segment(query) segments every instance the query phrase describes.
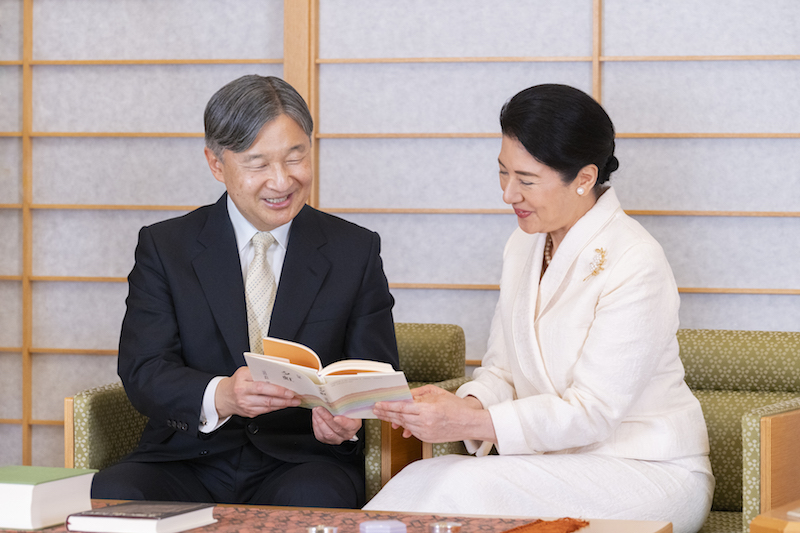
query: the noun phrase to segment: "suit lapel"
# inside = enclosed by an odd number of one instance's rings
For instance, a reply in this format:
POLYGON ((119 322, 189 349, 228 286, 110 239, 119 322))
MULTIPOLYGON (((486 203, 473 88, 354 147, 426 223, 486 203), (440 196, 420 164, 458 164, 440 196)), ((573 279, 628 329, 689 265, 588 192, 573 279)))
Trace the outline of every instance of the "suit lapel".
POLYGON ((295 337, 314 301, 330 268, 330 262, 319 250, 328 242, 320 225, 319 216, 312 207, 305 206, 293 221, 290 232, 289 241, 280 279, 269 330, 270 336, 291 340, 295 337))
POLYGON ((249 350, 247 327, 246 306, 244 296, 244 285, 234 231, 227 212, 227 195, 224 194, 212 208, 205 226, 198 236, 198 242, 205 248, 193 259, 192 264, 208 303, 215 321, 232 356, 238 365, 245 365, 243 352, 249 350))
POLYGON ((540 292, 539 316, 544 313, 552 299, 567 281, 568 276, 575 270, 576 276, 581 279, 590 271, 588 259, 584 264, 578 264, 578 260, 582 253, 597 235, 611 220, 616 210, 621 208, 613 188, 609 188, 600 198, 597 202, 569 231, 560 245, 541 281, 540 292))

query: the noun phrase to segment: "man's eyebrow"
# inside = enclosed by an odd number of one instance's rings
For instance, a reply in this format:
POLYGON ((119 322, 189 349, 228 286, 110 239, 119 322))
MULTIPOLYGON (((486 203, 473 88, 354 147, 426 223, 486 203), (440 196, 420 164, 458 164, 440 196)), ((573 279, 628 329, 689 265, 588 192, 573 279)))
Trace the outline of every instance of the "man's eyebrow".
POLYGON ((242 161, 242 162, 247 163, 254 161, 252 160, 261 159, 265 159, 265 156, 261 154, 249 154, 244 157, 242 161))
POLYGON ((289 153, 293 152, 302 151, 306 148, 306 145, 301 143, 294 146, 293 146, 289 149, 289 153))

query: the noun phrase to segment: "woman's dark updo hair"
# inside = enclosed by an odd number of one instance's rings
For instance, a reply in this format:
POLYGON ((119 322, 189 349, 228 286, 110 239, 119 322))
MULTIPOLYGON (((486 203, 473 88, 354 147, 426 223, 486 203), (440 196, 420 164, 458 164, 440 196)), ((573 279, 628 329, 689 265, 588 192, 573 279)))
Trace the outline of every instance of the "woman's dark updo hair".
POLYGON ((518 140, 535 159, 559 172, 565 184, 571 183, 583 167, 593 163, 598 169, 598 175, 594 190, 598 191, 620 164, 614 155, 615 143, 615 132, 613 124, 601 105, 584 92, 569 86, 554 84, 542 84, 525 89, 510 99, 503 107, 500 114, 500 122, 503 135, 518 140))

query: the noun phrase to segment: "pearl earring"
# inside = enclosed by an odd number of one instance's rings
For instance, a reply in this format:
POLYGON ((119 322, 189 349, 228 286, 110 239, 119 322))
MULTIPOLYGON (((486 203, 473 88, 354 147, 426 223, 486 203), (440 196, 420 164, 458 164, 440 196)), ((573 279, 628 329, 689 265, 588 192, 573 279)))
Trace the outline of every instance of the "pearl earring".
POLYGON ((578 195, 583 195, 585 191, 582 187, 578 187, 576 191, 578 195))

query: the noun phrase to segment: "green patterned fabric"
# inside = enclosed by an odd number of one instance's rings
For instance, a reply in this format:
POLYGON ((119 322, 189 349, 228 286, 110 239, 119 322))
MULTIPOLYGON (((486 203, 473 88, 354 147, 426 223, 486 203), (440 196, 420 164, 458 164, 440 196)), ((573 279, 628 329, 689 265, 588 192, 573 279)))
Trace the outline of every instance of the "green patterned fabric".
POLYGON ((800 396, 767 406, 757 408, 745 414, 742 418, 743 466, 743 507, 742 526, 745 531, 749 531, 749 524, 760 512, 760 481, 761 477, 760 466, 761 437, 760 422, 762 417, 800 409, 800 396))
POLYGON ((132 451, 137 444, 148 419, 136 411, 128 399, 121 382, 117 382, 83 391, 74 396, 73 405, 74 429, 74 467, 101 469, 113 464, 132 451))
POLYGON ((437 382, 453 378, 459 378, 465 376, 465 339, 463 329, 457 325, 441 324, 397 323, 395 327, 400 361, 400 368, 405 372, 408 382, 437 382))
POLYGON ((681 358, 686 370, 686 381, 691 389, 714 390, 800 392, 800 332, 777 332, 722 330, 683 329, 678 331, 681 358))
POLYGON ((678 331, 681 357, 686 371, 686 381, 701 404, 708 428, 711 452, 710 457, 716 485, 711 514, 701 532, 706 533, 736 533, 749 531, 749 523, 760 511, 760 420, 762 416, 800 408, 800 332, 775 332, 720 330, 697 330, 683 329, 678 331))
POLYGON ((742 460, 743 454, 742 416, 755 409, 781 402, 796 396, 794 393, 735 391, 699 390, 693 392, 699 400, 703 410, 709 434, 710 448, 710 460, 716 483, 712 510, 742 512, 743 464, 742 460))
POLYGON ((712 511, 703 526, 698 533, 742 533, 742 514, 738 512, 724 512, 720 511, 714 512, 712 511))
POLYGON ((381 420, 364 420, 365 434, 365 464, 366 486, 366 498, 368 502, 381 488, 381 420))

